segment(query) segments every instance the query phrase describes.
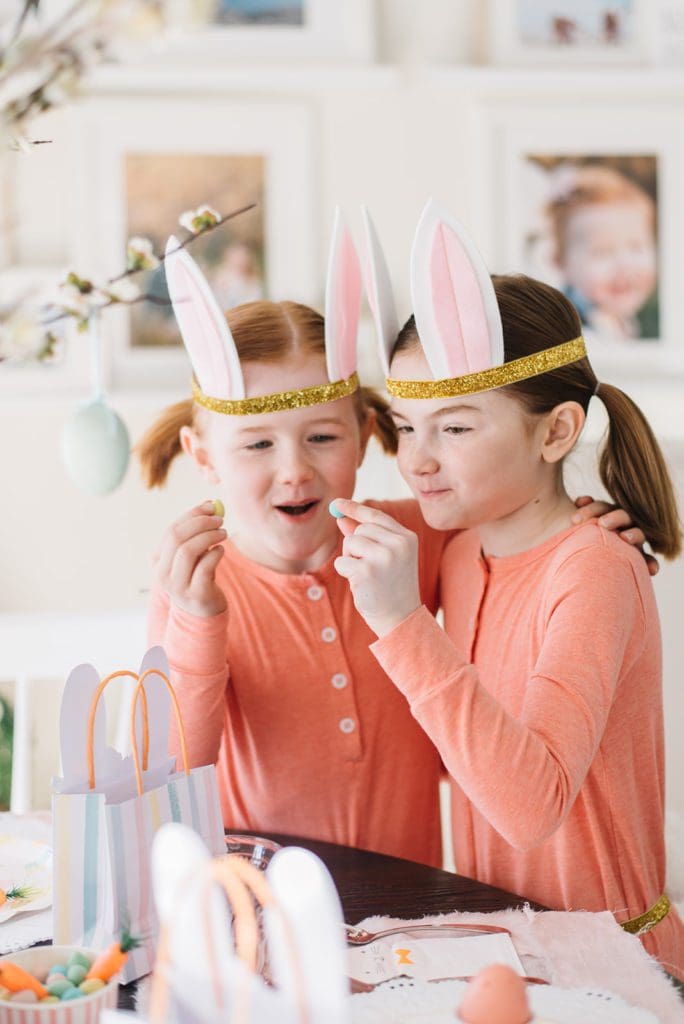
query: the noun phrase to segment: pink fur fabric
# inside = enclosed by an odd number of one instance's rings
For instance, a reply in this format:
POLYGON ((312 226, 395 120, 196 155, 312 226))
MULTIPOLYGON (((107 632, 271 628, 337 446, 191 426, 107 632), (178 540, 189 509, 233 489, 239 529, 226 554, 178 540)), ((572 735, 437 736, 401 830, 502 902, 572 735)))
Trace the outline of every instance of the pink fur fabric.
POLYGON ((556 986, 566 988, 595 988, 612 992, 631 1005, 652 1011, 661 1024, 684 1024, 684 1002, 656 960, 647 954, 638 938, 623 931, 610 913, 566 912, 535 912, 526 908, 520 911, 511 910, 488 914, 456 913, 431 917, 409 922, 383 917, 370 917, 360 922, 358 926, 373 932, 408 923, 478 923, 499 925, 509 929, 517 951, 528 974, 542 978, 556 986))

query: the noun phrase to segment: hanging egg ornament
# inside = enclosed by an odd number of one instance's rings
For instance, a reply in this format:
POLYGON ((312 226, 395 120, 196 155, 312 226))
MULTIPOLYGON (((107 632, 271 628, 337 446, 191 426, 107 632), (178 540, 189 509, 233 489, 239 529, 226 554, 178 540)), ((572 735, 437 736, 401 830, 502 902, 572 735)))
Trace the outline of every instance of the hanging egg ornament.
POLYGON ((78 408, 66 424, 63 431, 61 448, 63 462, 70 478, 75 485, 87 493, 101 496, 111 493, 122 481, 126 471, 130 454, 130 438, 125 424, 116 412, 107 405, 103 397, 99 396, 78 408))

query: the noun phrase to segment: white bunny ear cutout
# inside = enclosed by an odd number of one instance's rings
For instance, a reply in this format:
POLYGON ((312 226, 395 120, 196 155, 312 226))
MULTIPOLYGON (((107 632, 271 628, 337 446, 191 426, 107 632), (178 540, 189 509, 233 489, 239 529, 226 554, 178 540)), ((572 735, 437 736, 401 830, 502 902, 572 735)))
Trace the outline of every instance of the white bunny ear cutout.
POLYGON ((474 243, 462 225, 433 199, 424 208, 417 228, 411 255, 411 293, 416 324, 425 355, 435 379, 453 378, 497 366, 504 362, 503 333, 500 313, 488 269, 474 243))
POLYGON ((179 248, 179 241, 172 235, 167 243, 164 263, 168 290, 182 337, 200 387, 205 394, 216 398, 233 400, 244 398, 245 392, 239 357, 225 317, 206 279, 195 262, 185 250, 179 248))
POLYGON ((336 208, 327 274, 325 306, 325 343, 328 378, 331 383, 341 380, 345 380, 355 372, 357 367, 357 340, 362 289, 359 259, 350 234, 342 219, 340 209, 336 208))
POLYGON ((399 331, 399 323, 391 281, 386 261, 374 224, 366 207, 362 205, 361 210, 365 234, 366 250, 364 254, 364 278, 367 296, 375 324, 380 361, 386 377, 390 376, 390 360, 392 349, 399 331))

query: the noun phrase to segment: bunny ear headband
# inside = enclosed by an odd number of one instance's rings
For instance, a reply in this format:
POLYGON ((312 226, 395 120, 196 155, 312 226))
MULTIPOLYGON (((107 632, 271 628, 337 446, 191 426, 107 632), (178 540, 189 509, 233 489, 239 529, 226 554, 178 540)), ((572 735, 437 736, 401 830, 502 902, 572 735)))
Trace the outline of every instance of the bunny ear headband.
POLYGON ((237 415, 279 411, 333 401, 357 390, 359 383, 356 371, 357 353, 357 336, 361 297, 361 276, 359 262, 350 234, 336 209, 326 286, 325 331, 325 351, 329 384, 261 396, 246 397, 239 355, 225 316, 199 267, 173 236, 169 238, 166 249, 165 266, 168 290, 182 337, 194 371, 192 386, 193 398, 197 403, 215 412, 237 415))
POLYGON ((398 331, 398 323, 387 266, 373 225, 366 209, 362 210, 366 236, 366 288, 377 331, 381 362, 385 372, 388 392, 397 398, 446 398, 478 393, 530 378, 576 361, 587 355, 582 337, 510 362, 504 362, 503 329, 495 293, 488 270, 473 242, 461 224, 432 199, 425 206, 418 224, 411 254, 411 292, 416 325, 426 359, 435 379, 431 381, 398 380, 390 378, 390 359, 398 331))

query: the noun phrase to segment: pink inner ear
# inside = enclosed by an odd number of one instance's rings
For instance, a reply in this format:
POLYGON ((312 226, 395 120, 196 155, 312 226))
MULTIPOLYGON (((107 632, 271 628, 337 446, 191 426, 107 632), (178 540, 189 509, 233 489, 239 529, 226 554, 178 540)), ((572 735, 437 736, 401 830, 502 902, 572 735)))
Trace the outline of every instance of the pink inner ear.
POLYGON ((219 326, 215 322, 215 313, 211 308, 206 297, 198 286, 191 273, 181 260, 172 258, 171 266, 167 268, 169 291, 173 298, 175 314, 197 379, 204 392, 218 398, 232 398, 234 390, 229 366, 224 350, 224 339, 219 326))
POLYGON ((435 232, 431 257, 431 273, 435 322, 444 346, 444 351, 449 371, 454 377, 488 368, 491 364, 491 356, 488 323, 481 290, 474 269, 467 252, 456 233, 443 224, 439 224, 435 232))
POLYGON ((362 286, 359 260, 349 232, 344 228, 339 246, 335 265, 334 296, 334 306, 331 312, 333 321, 330 325, 332 341, 336 357, 335 362, 341 379, 346 379, 356 370, 357 356, 357 338, 362 286))

